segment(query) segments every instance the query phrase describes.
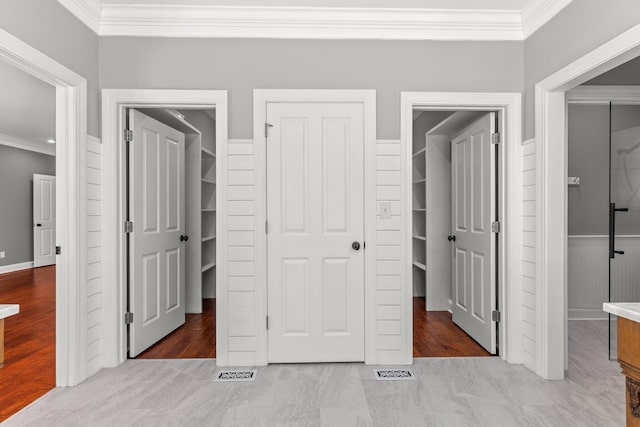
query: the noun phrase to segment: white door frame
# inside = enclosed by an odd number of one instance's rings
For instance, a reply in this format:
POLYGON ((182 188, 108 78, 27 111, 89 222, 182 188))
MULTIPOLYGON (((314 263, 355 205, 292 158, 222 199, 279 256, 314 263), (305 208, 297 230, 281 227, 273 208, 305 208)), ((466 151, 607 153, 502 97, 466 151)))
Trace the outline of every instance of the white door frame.
POLYGON ((607 42, 536 84, 535 89, 536 189, 536 289, 537 303, 536 372, 547 379, 563 379, 567 354, 567 230, 567 192, 566 179, 568 171, 567 155, 568 145, 567 141, 566 92, 579 85, 640 55, 640 23, 607 42))
MULTIPOLYGON (((376 90, 267 90, 255 89, 254 94, 254 122, 255 166, 256 182, 264 183, 263 187, 256 193, 256 222, 262 224, 266 221, 266 148, 265 125, 267 104, 277 102, 339 102, 360 103, 364 106, 364 212, 376 213, 375 163, 376 157, 376 90)), ((255 298, 256 332, 256 365, 266 365, 268 360, 267 332, 265 322, 267 314, 267 244, 265 232, 256 232, 256 294, 255 298)), ((365 293, 364 297, 365 311, 365 363, 370 364, 376 363, 375 290, 366 284, 375 283, 375 252, 364 250, 365 273, 365 293)), ((374 248, 376 243, 375 221, 365 215, 364 240, 369 248, 374 248)), ((261 226, 257 226, 255 230, 261 230, 261 226)))
MULTIPOLYGON (((125 214, 124 210, 125 184, 123 129, 124 110, 128 107, 139 108, 179 108, 183 107, 216 108, 216 154, 224 158, 223 148, 227 143, 227 91, 218 90, 102 89, 102 122, 104 175, 103 184, 105 198, 104 207, 104 237, 103 270, 104 283, 114 285, 104 287, 103 297, 104 309, 104 332, 103 363, 104 367, 114 367, 124 362, 127 357, 127 335, 124 320, 126 301, 125 242, 123 228, 125 214)), ((227 307, 225 294, 217 289, 217 307, 216 326, 218 331, 224 331, 227 307)), ((220 168, 216 168, 216 183, 224 189, 226 180, 220 168)), ((217 267, 216 280, 219 284, 223 275, 224 263, 217 267)), ((221 219, 223 215, 218 214, 216 221, 216 230, 222 230, 221 219)), ((221 206, 221 191, 216 191, 216 205, 221 206)), ((218 255, 222 253, 221 241, 217 238, 216 249, 218 255)), ((221 344, 222 334, 217 332, 217 349, 221 344)))
MULTIPOLYGON (((461 110, 498 111, 500 115, 500 131, 502 135, 502 148, 498 165, 499 181, 499 200, 498 213, 501 224, 498 253, 500 264, 498 271, 498 291, 499 299, 498 308, 501 313, 498 341, 500 357, 510 363, 522 363, 522 344, 521 321, 522 302, 521 251, 522 217, 522 187, 521 144, 522 102, 520 93, 409 92, 401 92, 401 157, 404 161, 403 181, 405 185, 405 193, 404 221, 410 225, 412 220, 412 185, 411 180, 412 160, 413 110, 417 108, 424 110, 461 110)), ((405 251, 404 258, 405 262, 404 269, 409 284, 413 283, 412 278, 411 233, 411 227, 404 227, 403 244, 405 251)), ((405 325, 407 348, 412 349, 413 329, 410 315, 405 325)), ((405 286, 405 307, 412 307, 412 286, 405 286)))
POLYGON ((87 83, 85 79, 4 30, 0 29, 0 59, 55 87, 56 91, 56 164, 57 178, 56 215, 58 219, 56 227, 56 245, 62 247, 62 253, 58 256, 56 272, 56 386, 69 386, 77 384, 86 378, 86 293, 85 285, 86 281, 85 254, 86 241, 85 190, 85 146, 87 134, 87 83))

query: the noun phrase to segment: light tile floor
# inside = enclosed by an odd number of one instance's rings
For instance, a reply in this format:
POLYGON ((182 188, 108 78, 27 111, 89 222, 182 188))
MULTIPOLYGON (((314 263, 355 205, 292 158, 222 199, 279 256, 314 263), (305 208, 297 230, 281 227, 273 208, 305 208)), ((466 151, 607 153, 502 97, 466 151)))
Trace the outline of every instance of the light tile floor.
POLYGON ((211 360, 132 360, 117 368, 103 370, 77 387, 53 390, 5 422, 3 426, 317 426, 492 426, 624 426, 624 382, 617 363, 607 361, 607 321, 570 321, 570 355, 568 379, 563 381, 545 381, 524 367, 508 364, 497 358, 417 359, 412 368, 417 377, 415 381, 375 381, 372 366, 349 363, 293 365, 272 365, 258 369, 257 381, 251 383, 213 383, 216 364, 211 360))

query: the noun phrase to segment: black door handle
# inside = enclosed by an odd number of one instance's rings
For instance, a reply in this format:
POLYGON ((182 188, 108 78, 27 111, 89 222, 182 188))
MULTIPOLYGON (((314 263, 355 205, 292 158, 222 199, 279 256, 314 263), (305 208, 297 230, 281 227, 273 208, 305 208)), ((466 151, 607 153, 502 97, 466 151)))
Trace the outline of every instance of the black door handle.
POLYGON ((357 251, 358 250, 360 249, 360 243, 358 242, 353 242, 352 244, 352 248, 357 251))
POLYGON ((616 219, 615 216, 617 212, 627 212, 630 210, 627 208, 616 208, 615 203, 610 203, 609 206, 609 256, 611 259, 615 258, 615 254, 624 254, 624 251, 615 250, 615 223, 616 219))
POLYGON ((450 235, 447 237, 448 241, 452 242, 451 241, 455 242, 456 240, 456 239, 455 235, 450 235))
POLYGON ((184 235, 181 235, 180 237, 180 241, 188 241, 188 236, 184 235))
POLYGON ((43 225, 39 223, 35 225, 38 227, 41 227, 43 225))

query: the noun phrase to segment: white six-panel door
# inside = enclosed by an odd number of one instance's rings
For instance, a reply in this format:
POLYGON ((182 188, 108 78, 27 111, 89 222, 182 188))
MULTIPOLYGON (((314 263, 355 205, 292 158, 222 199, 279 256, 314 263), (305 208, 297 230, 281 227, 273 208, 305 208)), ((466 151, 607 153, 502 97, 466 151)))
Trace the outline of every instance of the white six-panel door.
POLYGON ((496 270, 495 265, 496 239, 491 227, 495 217, 495 185, 495 147, 491 142, 491 136, 495 131, 495 113, 488 113, 466 129, 452 141, 452 224, 455 237, 454 259, 452 272, 453 286, 453 321, 492 354, 496 353, 496 328, 490 314, 496 305, 496 270))
POLYGON ((364 361, 364 256, 363 252, 364 220, 363 165, 364 115, 362 104, 335 103, 268 103, 267 108, 267 122, 271 125, 267 141, 268 293, 268 362, 364 361), (355 241, 360 245, 359 251, 352 247, 355 241))
POLYGON ((129 189, 130 193, 130 217, 133 222, 133 231, 130 235, 130 284, 129 297, 134 319, 129 331, 129 356, 134 357, 185 322, 185 244, 180 237, 185 234, 185 172, 184 168, 185 146, 184 134, 135 110, 129 110, 129 128, 135 132, 130 147, 129 189))
POLYGON ((55 243, 55 236, 56 224, 55 220, 56 206, 56 194, 55 187, 56 177, 47 175, 37 174, 33 174, 33 200, 34 254, 34 267, 38 267, 56 264, 55 243))

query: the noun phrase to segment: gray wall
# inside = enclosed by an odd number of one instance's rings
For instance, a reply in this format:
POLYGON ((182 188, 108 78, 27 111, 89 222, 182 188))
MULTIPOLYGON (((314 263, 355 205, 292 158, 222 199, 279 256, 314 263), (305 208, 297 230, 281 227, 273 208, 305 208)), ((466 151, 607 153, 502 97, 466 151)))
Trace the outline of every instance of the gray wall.
POLYGON ((534 137, 534 88, 535 84, 582 56, 640 22, 640 6, 637 0, 610 0, 606 2, 599 0, 574 0, 562 11, 525 41, 525 85, 524 108, 524 139, 534 137))
POLYGON ((6 259, 0 259, 0 265, 10 265, 33 260, 33 234, 32 191, 33 174, 40 174, 55 175, 55 157, 11 147, 0 145, 0 202, 0 251, 6 251, 6 259))
POLYGON ((55 0, 3 0, 0 6, 0 27, 88 80, 88 134, 100 137, 100 113, 98 83, 98 36, 76 18, 55 0))
POLYGON ((229 89, 229 121, 231 138, 252 138, 252 92, 253 88, 338 89, 377 89, 377 137, 381 139, 397 139, 400 135, 400 91, 508 91, 521 92, 523 88, 523 42, 478 42, 350 41, 190 39, 102 37, 100 41, 100 88, 229 89))
POLYGON ((568 110, 568 170, 569 176, 579 176, 581 181, 580 186, 568 186, 568 221, 569 235, 608 235, 609 170, 609 105, 593 105, 571 104, 568 110))

